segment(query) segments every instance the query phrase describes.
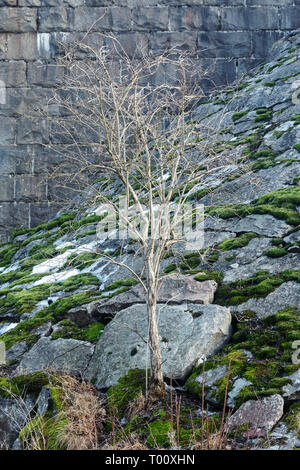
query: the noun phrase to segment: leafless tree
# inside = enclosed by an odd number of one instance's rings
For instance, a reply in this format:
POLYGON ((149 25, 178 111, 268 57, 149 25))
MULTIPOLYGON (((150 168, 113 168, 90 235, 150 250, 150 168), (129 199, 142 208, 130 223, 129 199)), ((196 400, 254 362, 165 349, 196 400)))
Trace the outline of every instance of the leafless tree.
POLYGON ((176 51, 155 57, 141 56, 137 59, 128 56, 116 38, 110 37, 105 39, 109 47, 93 48, 84 42, 69 47, 60 59, 60 64, 65 73, 46 108, 42 111, 50 123, 52 140, 48 146, 60 161, 51 176, 56 183, 74 190, 88 189, 90 202, 94 206, 102 204, 103 224, 108 224, 107 237, 115 233, 110 226, 112 221, 118 220, 118 233, 121 238, 134 238, 138 247, 137 252, 142 258, 144 268, 142 273, 136 273, 130 266, 126 266, 144 288, 148 314, 148 341, 151 358, 152 384, 156 391, 163 390, 162 360, 156 311, 162 260, 175 243, 181 240, 193 240, 193 233, 183 233, 182 228, 186 204, 193 201, 194 206, 188 213, 190 228, 194 226, 199 213, 193 197, 197 191, 201 196, 207 192, 214 174, 223 168, 236 171, 236 157, 234 152, 224 154, 214 151, 219 132, 210 133, 195 118, 194 111, 203 95, 201 85, 205 72, 196 58, 176 51), (85 52, 87 59, 83 61, 76 60, 76 48, 85 52), (119 210, 118 194, 124 197, 123 209, 119 210), (115 198, 112 193, 112 187, 115 191, 115 198))

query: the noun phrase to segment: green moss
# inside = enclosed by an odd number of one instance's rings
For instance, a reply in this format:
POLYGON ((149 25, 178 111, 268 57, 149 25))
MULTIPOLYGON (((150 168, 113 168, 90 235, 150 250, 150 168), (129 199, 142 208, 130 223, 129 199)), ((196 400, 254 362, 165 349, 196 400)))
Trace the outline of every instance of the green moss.
POLYGON ((61 321, 58 329, 52 334, 51 339, 55 340, 59 338, 63 338, 67 339, 71 338, 84 341, 93 342, 97 341, 102 333, 104 328, 103 323, 95 322, 85 328, 80 327, 70 320, 61 321))
POLYGON ((145 370, 133 369, 128 372, 128 374, 119 379, 118 384, 113 386, 108 389, 107 394, 109 402, 109 407, 112 413, 116 412, 121 418, 126 409, 130 401, 131 401, 138 397, 141 392, 145 394, 146 384, 146 374, 145 370))
POLYGON ((272 275, 267 271, 258 271, 255 275, 245 279, 223 285, 219 287, 215 295, 215 303, 222 305, 237 305, 245 302, 251 298, 257 298, 266 296, 280 286, 283 282, 294 281, 299 282, 300 278, 300 271, 284 271, 276 275, 272 275))
POLYGON ((262 108, 256 110, 257 115, 254 120, 254 122, 258 122, 267 121, 271 120, 273 114, 272 109, 262 108))
POLYGON ((245 246, 254 238, 258 237, 258 235, 252 232, 248 232, 250 233, 245 233, 235 238, 227 240, 219 244, 218 248, 223 251, 228 251, 233 249, 237 249, 245 246))
POLYGON ((20 244, 19 243, 17 244, 10 244, 4 248, 0 250, 0 267, 5 267, 9 265, 10 264, 13 257, 19 249, 20 248, 20 244))
POLYGON ((296 144, 292 147, 295 149, 300 153, 300 144, 296 144))
POLYGON ((41 372, 36 372, 31 374, 25 375, 19 375, 12 378, 6 379, 0 376, 0 396, 11 399, 12 395, 25 397, 28 393, 38 394, 41 390, 43 386, 47 385, 49 381, 49 377, 45 373, 41 372))
POLYGON ((263 86, 268 87, 274 87, 276 85, 276 81, 270 81, 272 82, 267 82, 263 83, 263 86))
POLYGON ((218 271, 201 270, 204 271, 194 277, 195 280, 200 282, 208 280, 215 280, 219 285, 222 281, 223 277, 223 273, 218 271))
POLYGON ((174 272, 178 269, 177 268, 176 264, 173 263, 169 265, 164 269, 164 273, 168 274, 169 273, 174 272))
POLYGON ((201 261, 201 258, 199 252, 195 252, 191 253, 188 253, 182 256, 182 261, 179 266, 182 271, 184 272, 187 270, 189 270, 197 268, 199 265, 201 261))
POLYGON ((245 217, 251 214, 269 214, 276 218, 284 220, 289 224, 294 225, 299 225, 300 221, 300 215, 297 211, 297 208, 300 204, 300 187, 290 187, 288 188, 280 189, 271 193, 268 193, 261 197, 254 200, 251 205, 237 204, 232 204, 222 205, 215 207, 210 207, 206 208, 206 213, 211 216, 217 216, 226 219, 237 217, 245 217))
POLYGON ((266 252, 265 255, 271 258, 277 258, 282 257, 288 254, 288 252, 286 248, 272 248, 266 252))
POLYGON ((28 340, 30 337, 32 330, 49 321, 55 324, 63 319, 70 309, 87 303, 100 297, 100 291, 87 291, 82 293, 59 299, 55 302, 45 309, 39 312, 32 318, 21 322, 12 330, 1 336, 1 340, 4 341, 7 350, 14 344, 21 341, 28 340))
POLYGON ((248 114, 249 111, 242 111, 240 112, 234 113, 232 117, 232 121, 235 122, 239 120, 243 117, 248 114))
POLYGON ((134 278, 130 278, 128 279, 124 279, 115 281, 111 284, 106 287, 103 291, 104 292, 111 291, 116 289, 120 287, 130 287, 134 286, 138 284, 138 281, 134 278))

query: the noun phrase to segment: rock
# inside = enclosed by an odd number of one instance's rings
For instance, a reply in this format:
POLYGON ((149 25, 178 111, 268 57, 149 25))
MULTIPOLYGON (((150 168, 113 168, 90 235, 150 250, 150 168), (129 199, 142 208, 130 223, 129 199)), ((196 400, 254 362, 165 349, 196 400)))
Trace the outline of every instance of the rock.
POLYGON ((232 269, 226 270, 223 280, 225 284, 226 283, 233 282, 250 277, 256 273, 261 270, 265 270, 272 274, 277 274, 286 270, 297 270, 299 267, 299 255, 295 253, 296 254, 289 254, 280 258, 271 258, 266 256, 262 256, 256 259, 251 263, 235 267, 232 269))
POLYGON ((248 245, 244 247, 226 251, 221 251, 218 258, 214 265, 214 270, 218 270, 224 272, 228 269, 228 256, 232 257, 230 267, 239 267, 239 265, 243 265, 248 264, 256 258, 260 257, 267 251, 271 248, 273 248, 272 240, 269 238, 253 238, 248 244, 248 245), (234 259, 235 263, 232 263, 234 259))
POLYGON ((262 196, 267 193, 289 186, 292 182, 295 176, 299 171, 299 163, 293 163, 289 164, 286 162, 266 169, 260 170, 252 175, 244 175, 232 181, 223 184, 208 195, 201 199, 201 203, 206 205, 235 203, 236 204, 248 203, 257 198, 262 196))
POLYGON ((0 444, 5 450, 5 446, 11 448, 18 436, 19 432, 25 425, 28 421, 32 410, 34 407, 34 401, 30 397, 26 397, 24 400, 17 397, 13 399, 8 399, 0 398, 0 444))
MULTIPOLYGON (((220 350, 230 338, 231 332, 231 315, 229 309, 215 305, 204 305, 200 307, 190 304, 177 306, 165 306, 159 305, 157 309, 159 329, 161 340, 164 376, 169 377, 171 373, 174 380, 184 380, 195 365, 200 361, 203 356, 211 356, 220 350), (196 307, 195 319, 193 315, 193 307, 196 307)), ((120 377, 124 376, 130 369, 149 367, 149 353, 146 358, 146 343, 148 327, 146 305, 133 305, 117 314, 113 320, 106 326, 96 346, 94 354, 89 364, 86 376, 96 379, 96 387, 105 388, 117 383, 120 377)))
POLYGON ((226 403, 228 407, 233 408, 235 407, 235 401, 234 399, 238 396, 242 389, 249 385, 253 384, 244 378, 239 378, 234 381, 234 383, 232 389, 228 394, 227 400, 226 403))
MULTIPOLYGON (((214 298, 214 294, 217 288, 217 283, 212 280, 201 282, 196 281, 193 275, 172 274, 163 278, 161 282, 157 301, 162 304, 167 303, 171 305, 184 303, 207 304, 212 303, 214 298)), ((93 302, 87 305, 72 309, 68 313, 67 317, 76 322, 82 322, 89 321, 93 318, 102 321, 106 321, 111 318, 119 311, 136 304, 146 304, 146 298, 145 293, 141 285, 132 288, 128 291, 115 296, 110 299, 99 302, 93 302)))
POLYGON ((6 351, 6 362, 8 365, 18 361, 20 361, 20 360, 25 352, 28 351, 29 347, 27 344, 26 340, 14 344, 10 349, 6 351))
POLYGON ((52 340, 47 337, 42 337, 28 352, 24 354, 20 363, 17 369, 17 373, 25 373, 27 374, 42 370, 56 370, 70 372, 82 373, 86 368, 94 350, 93 345, 87 342, 70 339, 62 339, 52 340))
POLYGON ((223 231, 218 232, 216 231, 208 231, 208 230, 204 232, 204 240, 203 247, 206 248, 216 245, 226 240, 231 239, 236 237, 236 234, 231 232, 223 231))
POLYGON ((291 375, 287 376, 286 378, 290 379, 292 383, 287 385, 283 386, 282 391, 283 389, 283 397, 289 400, 300 400, 300 370, 299 368, 296 372, 291 375))
POLYGON ((267 214, 263 215, 258 214, 254 214, 245 217, 238 222, 232 226, 232 231, 237 233, 242 232, 252 232, 269 237, 276 237, 280 238, 286 234, 292 227, 288 225, 285 221, 277 219, 272 216, 267 214))
POLYGON ((283 412, 284 400, 280 395, 276 394, 265 398, 262 400, 250 400, 242 404, 240 408, 230 417, 228 424, 229 433, 230 432, 242 425, 248 426, 248 431, 245 432, 246 435, 250 434, 250 437, 261 436, 272 430, 272 429, 282 416, 283 412))
POLYGON ((297 230, 284 238, 284 242, 289 243, 293 243, 299 241, 300 241, 300 230, 297 230))
MULTIPOLYGON (((226 376, 228 372, 228 368, 227 365, 220 365, 216 367, 205 372, 204 376, 205 378, 204 382, 205 382, 204 392, 205 398, 211 404, 219 406, 222 405, 216 397, 219 387, 218 381, 226 376)), ((228 394, 226 404, 228 407, 233 408, 235 407, 235 403, 234 399, 238 396, 241 390, 248 385, 252 383, 243 378, 237 377, 239 378, 235 378, 231 389, 228 394)), ((188 380, 186 384, 187 390, 201 397, 202 393, 203 373, 195 377, 191 376, 188 380)), ((245 351, 246 355, 250 354, 245 351)))
POLYGON ((292 280, 288 282, 284 283, 264 298, 253 298, 237 306, 230 307, 232 311, 241 312, 248 310, 254 311, 257 314, 258 318, 264 318, 270 315, 276 314, 280 310, 289 307, 294 307, 298 308, 300 304, 300 285, 292 280))
POLYGON ((281 421, 274 429, 269 436, 269 441, 270 445, 267 450, 293 450, 300 447, 300 438, 295 431, 289 429, 285 423, 281 421))
POLYGON ((47 411, 52 400, 51 397, 50 390, 44 387, 43 387, 38 397, 37 402, 37 415, 39 416, 43 416, 46 412, 47 411))
MULTIPOLYGON (((204 389, 205 399, 216 406, 218 403, 215 397, 215 391, 216 393, 218 388, 216 383, 221 379, 227 375, 228 369, 226 365, 222 365, 210 370, 205 372, 204 377, 204 381, 205 385, 204 389)), ((188 379, 186 386, 190 392, 193 388, 195 391, 195 383, 199 383, 199 397, 202 392, 203 377, 203 373, 198 376, 192 379, 192 378, 188 379)))

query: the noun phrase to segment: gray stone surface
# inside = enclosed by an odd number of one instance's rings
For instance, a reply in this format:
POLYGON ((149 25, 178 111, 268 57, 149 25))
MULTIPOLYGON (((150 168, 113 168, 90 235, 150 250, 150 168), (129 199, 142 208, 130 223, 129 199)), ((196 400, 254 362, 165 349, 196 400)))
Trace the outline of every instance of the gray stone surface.
POLYGON ((30 373, 42 370, 60 370, 81 373, 85 371, 89 362, 90 358, 93 353, 94 348, 90 343, 71 339, 62 339, 52 340, 47 337, 42 337, 28 352, 24 354, 20 363, 17 369, 17 373, 30 373))
POLYGON ((284 220, 277 219, 272 216, 267 214, 261 215, 257 214, 253 214, 245 217, 235 224, 232 225, 232 232, 252 232, 269 237, 273 237, 280 238, 284 236, 292 227, 288 225, 284 220))
MULTIPOLYGON (((202 314, 192 315, 193 304, 177 306, 158 306, 158 319, 162 350, 164 375, 170 377, 171 373, 174 380, 184 379, 203 356, 210 356, 214 354, 229 340, 231 332, 231 317, 229 309, 215 305, 201 305, 202 314)), ((87 375, 92 378, 96 377, 96 386, 101 389, 117 383, 118 379, 132 369, 149 367, 149 354, 146 355, 147 325, 146 307, 142 305, 135 305, 118 313, 115 317, 105 328, 96 346, 94 354, 89 364, 87 375), (118 343, 114 341, 118 336, 118 343)))
POLYGON ((285 399, 292 400, 300 400, 300 369, 299 369, 291 375, 287 376, 287 378, 291 380, 291 384, 286 384, 288 385, 283 386, 282 391, 283 389, 283 396, 285 399))
MULTIPOLYGON (((162 279, 157 300, 158 303, 171 305, 176 304, 190 303, 199 304, 208 304, 213 302, 215 292, 217 288, 217 283, 211 280, 202 282, 196 281, 193 275, 189 276, 178 274, 172 274, 162 279)), ((145 290, 139 285, 132 288, 128 291, 114 296, 110 299, 94 302, 71 309, 68 313, 68 317, 77 323, 92 318, 102 322, 112 318, 116 313, 132 305, 146 304, 145 290)))
POLYGON ((7 445, 10 449, 18 436, 19 432, 24 426, 27 422, 30 415, 34 407, 34 401, 29 397, 24 400, 16 398, 9 399, 0 398, 0 443, 3 447, 4 450, 7 445))
POLYGON ((249 432, 251 437, 257 436, 261 436, 270 431, 280 419, 283 414, 284 399, 279 395, 273 395, 262 400, 250 400, 242 404, 240 408, 230 417, 228 425, 229 430, 232 430, 239 427, 239 426, 248 425, 248 433, 246 430, 245 434, 246 436, 249 432))
POLYGON ((256 312, 259 318, 264 318, 268 316, 276 313, 280 310, 289 307, 294 307, 299 308, 300 304, 300 285, 295 282, 291 281, 282 284, 276 289, 271 293, 264 298, 253 298, 248 300, 248 301, 237 306, 232 306, 231 309, 233 311, 242 312, 248 310, 256 312))
POLYGON ((231 266, 231 269, 226 270, 223 281, 226 283, 236 281, 240 279, 245 279, 253 275, 261 270, 265 270, 270 272, 270 274, 277 274, 283 271, 288 270, 297 270, 299 267, 299 253, 289 254, 280 258, 272 258, 265 256, 260 257, 256 259, 251 263, 244 265, 237 265, 231 266))

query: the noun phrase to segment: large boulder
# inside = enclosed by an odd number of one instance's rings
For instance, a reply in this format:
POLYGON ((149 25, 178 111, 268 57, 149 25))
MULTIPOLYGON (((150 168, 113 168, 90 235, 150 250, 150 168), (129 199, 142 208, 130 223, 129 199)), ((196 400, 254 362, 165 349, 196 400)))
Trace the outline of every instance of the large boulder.
POLYGON ((250 400, 242 404, 242 406, 230 417, 228 425, 229 431, 241 427, 247 427, 246 435, 248 434, 253 437, 256 436, 261 436, 270 431, 281 418, 283 414, 284 399, 280 395, 276 394, 265 398, 262 400, 250 400))
POLYGON ((62 339, 52 340, 48 337, 42 337, 28 352, 24 354, 20 363, 17 369, 17 373, 24 373, 28 374, 42 370, 54 370, 79 373, 83 373, 87 367, 89 361, 93 353, 94 348, 93 345, 87 342, 70 339, 62 339))
MULTIPOLYGON (((163 278, 160 285, 157 301, 163 304, 180 304, 184 303, 203 304, 208 304, 213 302, 215 293, 217 288, 217 283, 212 280, 201 282, 196 281, 192 275, 173 274, 163 278)), ((126 292, 117 295, 109 299, 93 302, 89 304, 77 307, 69 311, 68 318, 78 323, 95 319, 99 321, 106 321, 114 316, 118 312, 133 305, 146 303, 146 295, 141 285, 137 285, 126 292)))
MULTIPOLYGON (((175 380, 184 380, 194 366, 198 364, 204 356, 211 356, 218 352, 230 338, 231 332, 231 315, 229 309, 215 305, 202 305, 185 304, 178 306, 158 305, 157 309, 158 323, 161 340, 163 367, 163 372, 166 377, 171 377, 175 380)), ((94 354, 89 364, 87 375, 91 378, 95 378, 97 388, 105 388, 117 383, 120 377, 124 376, 129 370, 135 368, 144 369, 150 366, 149 352, 146 344, 147 340, 148 324, 146 305, 133 305, 117 314, 113 320, 107 325, 96 346, 94 354)))

